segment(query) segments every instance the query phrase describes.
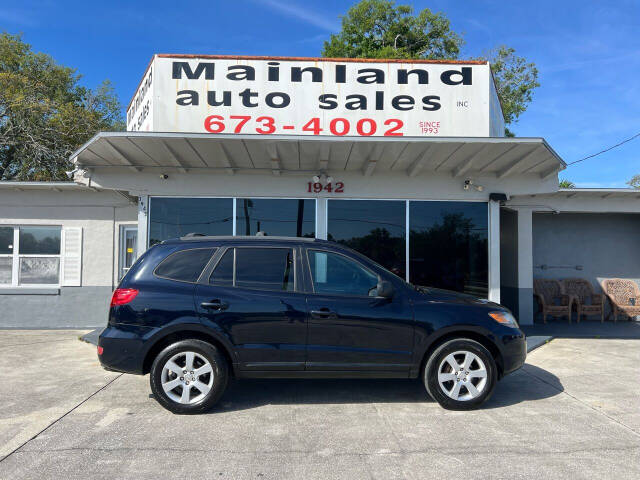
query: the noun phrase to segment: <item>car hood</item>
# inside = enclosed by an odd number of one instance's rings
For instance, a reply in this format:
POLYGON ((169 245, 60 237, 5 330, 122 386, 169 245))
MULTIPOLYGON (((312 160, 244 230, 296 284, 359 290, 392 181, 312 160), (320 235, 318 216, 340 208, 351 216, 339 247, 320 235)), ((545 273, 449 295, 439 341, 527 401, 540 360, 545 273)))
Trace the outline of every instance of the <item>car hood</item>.
POLYGON ((489 308, 496 308, 502 310, 506 309, 504 307, 494 302, 467 294, 454 291, 430 287, 424 286, 416 286, 416 290, 421 293, 424 300, 430 302, 451 303, 473 305, 483 305, 489 308))

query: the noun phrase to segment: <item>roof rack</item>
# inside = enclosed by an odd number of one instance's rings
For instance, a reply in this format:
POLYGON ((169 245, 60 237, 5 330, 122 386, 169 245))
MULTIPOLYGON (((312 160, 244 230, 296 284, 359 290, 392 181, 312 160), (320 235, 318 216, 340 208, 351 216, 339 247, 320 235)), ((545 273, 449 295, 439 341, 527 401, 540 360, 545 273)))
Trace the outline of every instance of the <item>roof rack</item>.
POLYGON ((251 241, 264 242, 276 240, 287 241, 310 242, 314 242, 318 240, 317 238, 302 237, 272 236, 244 236, 240 235, 234 236, 209 236, 201 234, 188 234, 178 239, 185 241, 227 241, 231 240, 240 241, 251 241))

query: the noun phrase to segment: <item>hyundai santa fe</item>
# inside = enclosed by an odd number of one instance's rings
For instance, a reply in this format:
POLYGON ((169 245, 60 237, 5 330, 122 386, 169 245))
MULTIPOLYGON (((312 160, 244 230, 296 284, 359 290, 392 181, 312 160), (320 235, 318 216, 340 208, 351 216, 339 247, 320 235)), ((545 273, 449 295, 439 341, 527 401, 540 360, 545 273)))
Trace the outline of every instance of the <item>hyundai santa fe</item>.
POLYGON ((266 237, 208 237, 191 235, 154 245, 138 259, 113 293, 107 326, 98 339, 98 357, 106 369, 136 374, 150 374, 150 387, 159 404, 176 413, 199 413, 210 409, 223 394, 230 378, 421 378, 429 395, 446 409, 473 410, 490 397, 499 379, 522 366, 526 356, 525 337, 509 310, 495 303, 456 292, 411 285, 364 256, 342 245, 317 239, 266 237))

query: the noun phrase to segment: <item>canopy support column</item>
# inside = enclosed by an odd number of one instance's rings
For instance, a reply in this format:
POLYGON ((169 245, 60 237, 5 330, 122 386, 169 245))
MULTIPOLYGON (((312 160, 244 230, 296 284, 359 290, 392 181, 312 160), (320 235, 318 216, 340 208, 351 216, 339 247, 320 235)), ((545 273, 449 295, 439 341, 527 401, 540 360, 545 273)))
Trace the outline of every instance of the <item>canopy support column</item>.
POLYGON ((137 254, 137 259, 145 252, 148 247, 149 236, 148 235, 148 205, 149 207, 148 195, 140 195, 138 198, 138 219, 137 254))
POLYGON ((518 250, 517 254, 518 262, 518 320, 521 325, 533 325, 533 256, 532 225, 532 209, 526 208, 517 210, 517 240, 518 250))
POLYGON ((316 232, 315 234, 316 238, 327 240, 327 230, 328 198, 316 198, 316 232))
POLYGON ((488 282, 488 299, 499 304, 501 300, 500 295, 500 202, 492 200, 489 203, 489 215, 488 238, 489 249, 488 282))

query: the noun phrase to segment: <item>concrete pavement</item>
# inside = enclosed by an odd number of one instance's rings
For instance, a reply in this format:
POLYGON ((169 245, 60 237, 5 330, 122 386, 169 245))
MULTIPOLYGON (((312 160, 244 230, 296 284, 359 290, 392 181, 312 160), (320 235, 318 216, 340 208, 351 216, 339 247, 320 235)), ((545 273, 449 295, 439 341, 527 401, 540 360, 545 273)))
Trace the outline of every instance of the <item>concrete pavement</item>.
POLYGON ((0 462, 0 478, 106 478, 230 478, 234 479, 443 478, 640 478, 640 339, 557 339, 531 353, 524 368, 500 382, 490 402, 481 411, 449 413, 429 399, 419 381, 391 380, 258 380, 233 382, 219 405, 212 413, 200 416, 176 416, 162 409, 150 396, 148 377, 120 376, 100 369, 93 346, 75 339, 80 332, 59 331, 53 332, 0 332, 0 369, 5 375, 5 385, 0 395, 0 451, 9 455, 0 462))

